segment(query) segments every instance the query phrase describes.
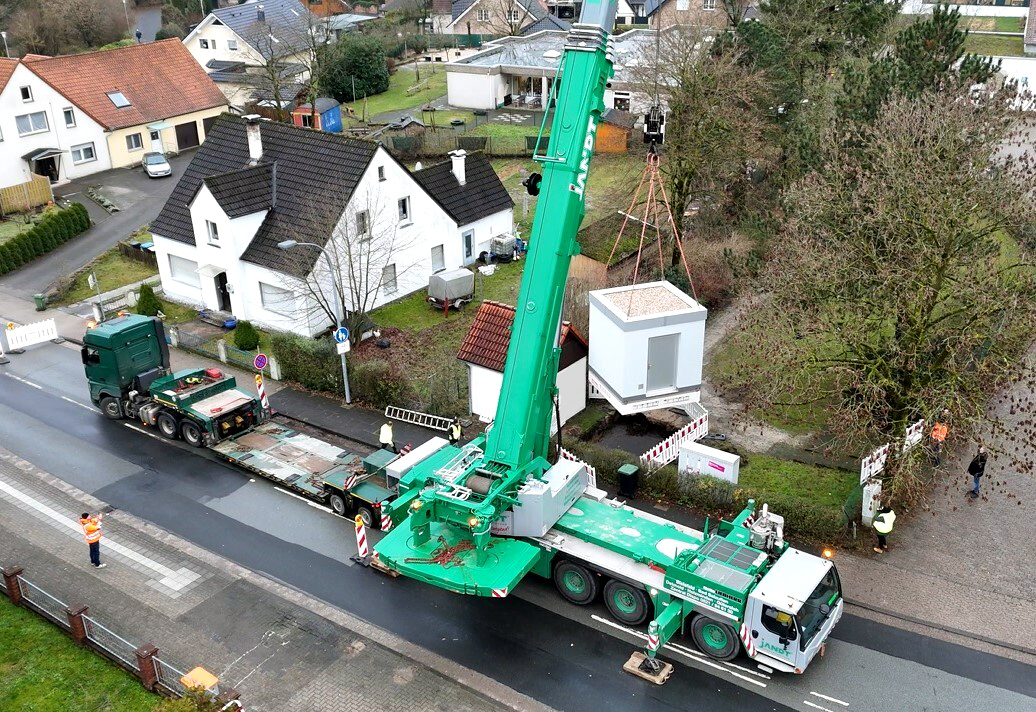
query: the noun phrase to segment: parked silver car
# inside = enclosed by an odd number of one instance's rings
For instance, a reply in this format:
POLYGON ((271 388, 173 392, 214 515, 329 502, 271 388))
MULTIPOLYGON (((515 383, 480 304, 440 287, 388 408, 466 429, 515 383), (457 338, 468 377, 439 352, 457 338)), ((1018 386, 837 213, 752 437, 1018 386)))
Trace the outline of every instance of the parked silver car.
POLYGON ((142 166, 146 174, 152 178, 171 175, 171 167, 166 158, 162 153, 154 152, 150 152, 143 155, 142 166))

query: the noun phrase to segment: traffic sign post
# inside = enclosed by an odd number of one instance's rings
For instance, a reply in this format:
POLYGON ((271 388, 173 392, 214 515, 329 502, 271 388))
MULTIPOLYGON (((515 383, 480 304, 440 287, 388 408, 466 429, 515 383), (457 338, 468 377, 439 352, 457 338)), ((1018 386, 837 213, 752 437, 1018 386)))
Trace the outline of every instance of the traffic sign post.
POLYGON ((263 371, 267 367, 268 363, 268 358, 264 353, 260 353, 255 356, 253 363, 254 367, 259 371, 263 371))
POLYGON ((350 349, 349 335, 350 335, 349 329, 341 325, 332 333, 333 339, 336 344, 337 353, 340 355, 346 405, 351 403, 351 395, 349 383, 346 355, 350 349))

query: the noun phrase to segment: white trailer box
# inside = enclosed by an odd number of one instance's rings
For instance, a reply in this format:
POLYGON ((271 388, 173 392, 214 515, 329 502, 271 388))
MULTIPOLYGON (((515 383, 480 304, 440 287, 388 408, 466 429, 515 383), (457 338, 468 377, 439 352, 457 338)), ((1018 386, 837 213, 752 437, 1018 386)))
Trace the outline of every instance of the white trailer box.
POLYGON ((622 414, 682 406, 700 400, 706 309, 668 282, 660 281, 631 286, 622 286, 589 292, 589 365, 588 378, 592 387, 622 414))
POLYGON ((739 476, 739 465, 740 459, 738 455, 705 446, 695 442, 681 444, 678 465, 678 472, 680 477, 691 477, 697 475, 707 475, 730 482, 737 485, 739 476))

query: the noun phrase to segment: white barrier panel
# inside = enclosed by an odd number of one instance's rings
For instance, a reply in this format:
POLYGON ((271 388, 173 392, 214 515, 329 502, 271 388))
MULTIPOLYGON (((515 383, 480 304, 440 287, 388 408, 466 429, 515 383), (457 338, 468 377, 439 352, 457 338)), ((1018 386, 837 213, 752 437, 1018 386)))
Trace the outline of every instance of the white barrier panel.
MULTIPOLYGON (((891 447, 891 443, 887 443, 861 459, 860 484, 863 484, 883 470, 891 447)), ((907 452, 921 441, 924 428, 924 420, 920 419, 907 428, 902 449, 903 454, 907 452)))
POLYGON ((702 416, 685 426, 640 456, 640 463, 649 470, 655 470, 677 459, 680 453, 680 446, 684 443, 690 441, 696 441, 708 434, 708 416, 707 412, 702 416))
POLYGON ((681 475, 707 475, 724 480, 736 485, 739 478, 739 467, 740 459, 738 455, 712 448, 693 442, 686 442, 680 448, 678 470, 681 475))
POLYGON ((559 455, 561 458, 580 463, 585 467, 588 475, 588 486, 597 488, 596 473, 595 468, 579 458, 574 454, 563 448, 559 448, 559 455))
POLYGON ((54 318, 20 326, 5 331, 9 350, 14 351, 47 341, 55 340, 59 338, 54 318))

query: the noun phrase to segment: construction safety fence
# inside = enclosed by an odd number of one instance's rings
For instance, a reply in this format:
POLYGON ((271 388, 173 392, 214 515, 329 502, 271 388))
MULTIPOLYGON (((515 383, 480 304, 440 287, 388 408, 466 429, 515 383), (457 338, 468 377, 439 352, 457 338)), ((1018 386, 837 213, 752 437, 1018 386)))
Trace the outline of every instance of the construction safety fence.
POLYGON ((188 691, 182 680, 184 673, 181 669, 158 657, 156 648, 151 645, 139 645, 120 635, 88 614, 88 607, 80 605, 71 607, 64 601, 26 578, 21 567, 4 566, 0 571, 0 592, 4 593, 12 603, 33 611, 71 635, 77 642, 103 655, 135 675, 146 688, 180 698, 188 691))

